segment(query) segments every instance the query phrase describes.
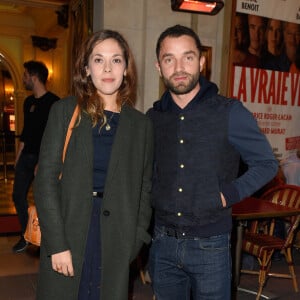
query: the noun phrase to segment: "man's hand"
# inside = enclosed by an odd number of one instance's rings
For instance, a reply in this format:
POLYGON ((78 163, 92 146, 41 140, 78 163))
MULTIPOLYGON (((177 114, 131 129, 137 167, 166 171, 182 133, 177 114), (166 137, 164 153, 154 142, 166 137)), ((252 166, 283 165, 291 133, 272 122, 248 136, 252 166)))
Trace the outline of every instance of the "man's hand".
POLYGON ((221 193, 220 193, 223 207, 226 207, 227 203, 226 204, 226 200, 223 194, 221 193))
POLYGON ((52 266, 53 270, 57 272, 66 276, 74 276, 74 271, 72 262, 72 258, 71 251, 69 250, 61 252, 52 255, 51 258, 52 262, 52 266))
POLYGON ((19 145, 15 160, 14 168, 15 168, 17 164, 21 154, 24 147, 24 142, 19 142, 19 145))

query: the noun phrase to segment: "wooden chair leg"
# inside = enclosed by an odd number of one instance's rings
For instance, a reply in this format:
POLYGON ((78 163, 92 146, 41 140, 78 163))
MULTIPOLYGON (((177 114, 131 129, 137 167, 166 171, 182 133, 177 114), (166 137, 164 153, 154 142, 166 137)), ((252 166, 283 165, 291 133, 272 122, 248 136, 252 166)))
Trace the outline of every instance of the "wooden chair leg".
POLYGON ((259 276, 259 281, 258 279, 259 283, 258 281, 259 286, 258 288, 256 300, 259 300, 262 293, 263 288, 265 283, 266 277, 266 270, 264 270, 260 269, 259 276))
POLYGON ((260 261, 260 267, 259 276, 258 280, 259 286, 257 294, 256 300, 259 300, 262 293, 263 288, 265 284, 267 275, 270 267, 271 259, 271 258, 273 251, 269 252, 264 252, 262 259, 260 261))
POLYGON ((296 292, 300 291, 298 290, 298 286, 296 276, 294 269, 294 266, 292 265, 290 265, 289 268, 292 279, 293 285, 295 292, 296 292))
POLYGON ((291 248, 287 248, 285 252, 284 250, 284 253, 291 277, 293 285, 295 292, 298 292, 298 287, 297 280, 294 268, 294 263, 293 265, 292 257, 291 248))

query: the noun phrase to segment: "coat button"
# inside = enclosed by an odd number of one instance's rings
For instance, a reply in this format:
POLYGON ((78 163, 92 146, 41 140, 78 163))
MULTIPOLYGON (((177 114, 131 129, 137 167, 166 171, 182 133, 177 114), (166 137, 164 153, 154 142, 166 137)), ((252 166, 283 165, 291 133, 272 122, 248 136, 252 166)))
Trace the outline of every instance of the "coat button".
POLYGON ((109 216, 110 214, 111 213, 107 210, 104 210, 103 213, 104 216, 109 216))

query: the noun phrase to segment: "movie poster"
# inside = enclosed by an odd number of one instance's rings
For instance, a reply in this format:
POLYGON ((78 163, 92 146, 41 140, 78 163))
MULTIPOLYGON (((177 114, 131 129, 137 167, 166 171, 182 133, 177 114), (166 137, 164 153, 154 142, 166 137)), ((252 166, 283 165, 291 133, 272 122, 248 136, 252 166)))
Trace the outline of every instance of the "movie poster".
POLYGON ((283 160, 295 152, 300 146, 300 20, 300 2, 292 0, 236 0, 233 17, 230 56, 231 65, 230 96, 239 99, 253 114, 257 121, 260 128, 266 135, 273 148, 274 153, 278 160, 283 160))

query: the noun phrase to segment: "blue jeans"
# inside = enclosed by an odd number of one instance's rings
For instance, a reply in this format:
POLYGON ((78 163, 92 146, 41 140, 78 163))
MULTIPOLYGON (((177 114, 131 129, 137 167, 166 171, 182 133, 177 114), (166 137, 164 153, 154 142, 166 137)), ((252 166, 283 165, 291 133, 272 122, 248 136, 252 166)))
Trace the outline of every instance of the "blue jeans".
POLYGON ((15 169, 15 173, 13 189, 13 199, 18 216, 21 225, 22 233, 24 234, 27 225, 28 219, 28 208, 27 195, 32 182, 34 177, 34 171, 38 160, 38 156, 34 154, 25 154, 21 153, 15 169))
POLYGON ((156 227, 154 233, 149 259, 149 270, 152 282, 153 289, 157 300, 194 300, 231 300, 231 263, 230 240, 230 234, 225 234, 203 238, 177 239, 174 237, 167 236, 163 229, 156 227))

